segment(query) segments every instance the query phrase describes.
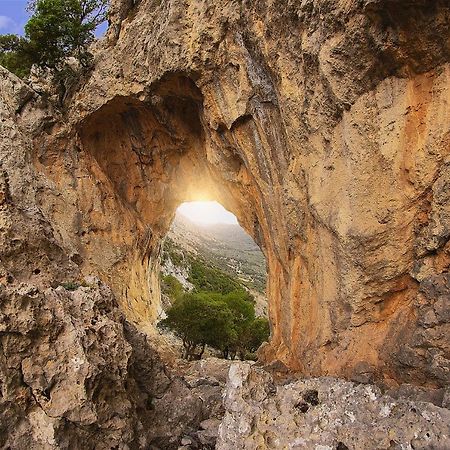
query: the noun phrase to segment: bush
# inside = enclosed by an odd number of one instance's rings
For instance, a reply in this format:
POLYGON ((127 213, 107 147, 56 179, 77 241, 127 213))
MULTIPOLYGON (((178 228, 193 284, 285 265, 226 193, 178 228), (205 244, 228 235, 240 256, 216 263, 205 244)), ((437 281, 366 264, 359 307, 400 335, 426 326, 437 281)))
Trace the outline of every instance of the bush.
POLYGON ((73 291, 77 290, 80 286, 80 283, 76 282, 67 282, 65 283, 61 283, 61 286, 65 289, 69 291, 73 291))
POLYGON ((224 301, 232 312, 235 324, 236 334, 236 340, 230 343, 223 353, 224 358, 231 357, 233 360, 237 355, 242 360, 249 359, 253 359, 253 355, 249 358, 249 355, 254 354, 263 342, 268 340, 270 333, 269 323, 267 319, 263 318, 255 318, 255 311, 252 297, 246 291, 236 291, 224 296, 224 301))
POLYGON ((269 327, 267 319, 261 318, 255 318, 254 306, 248 293, 240 290, 231 292, 225 295, 219 293, 205 292, 186 294, 178 298, 167 312, 167 318, 160 322, 159 326, 173 330, 183 340, 184 352, 183 357, 190 360, 202 356, 206 345, 210 346, 222 352, 224 358, 230 357, 234 359, 237 355, 244 360, 248 355, 253 358, 253 354, 257 349, 269 336, 269 327))
POLYGON ((226 294, 238 290, 242 290, 241 284, 225 273, 218 269, 208 266, 200 260, 192 258, 190 273, 188 280, 193 284, 196 291, 201 291, 218 292, 222 294, 226 294))
POLYGON ((162 255, 161 259, 164 264, 169 258, 174 265, 179 267, 184 265, 184 255, 179 251, 174 243, 171 238, 166 238, 163 245, 162 255))
POLYGON ((32 58, 28 51, 27 42, 25 39, 13 34, 8 34, 6 35, 0 35, 0 65, 6 68, 13 73, 22 78, 29 74, 32 64, 32 58))
POLYGON ((250 354, 254 354, 259 347, 260 347, 262 343, 268 341, 270 334, 270 329, 269 322, 266 318, 258 317, 253 320, 245 326, 240 336, 240 340, 242 348, 245 352, 249 352, 250 354))

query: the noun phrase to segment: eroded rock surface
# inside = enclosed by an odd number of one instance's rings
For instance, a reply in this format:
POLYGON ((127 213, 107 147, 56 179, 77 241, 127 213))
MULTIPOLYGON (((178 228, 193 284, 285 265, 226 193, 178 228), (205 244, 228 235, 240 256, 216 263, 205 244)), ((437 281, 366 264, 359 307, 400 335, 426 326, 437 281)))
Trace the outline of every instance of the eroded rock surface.
MULTIPOLYGON (((205 193, 233 211, 264 252, 268 263, 268 292, 272 337, 261 353, 262 360, 306 376, 334 375, 362 382, 376 381, 394 390, 403 382, 425 389, 444 389, 449 383, 450 225, 450 123, 449 2, 413 0, 283 1, 143 0, 139 2, 113 0, 109 35, 95 46, 94 65, 67 94, 62 108, 0 67, 0 297, 1 445, 6 448, 139 448, 210 444, 221 409, 215 402, 222 385, 207 376, 204 385, 166 368, 150 343, 159 305, 159 252, 177 205, 205 193)), ((372 389, 375 398, 369 405, 367 388, 343 382, 319 379, 299 382, 298 389, 317 389, 319 397, 334 399, 330 386, 343 395, 360 392, 361 396, 340 404, 339 418, 328 402, 295 414, 286 398, 288 420, 271 436, 262 417, 275 414, 274 398, 282 398, 282 387, 265 400, 266 412, 235 397, 243 412, 254 418, 272 446, 285 439, 296 421, 310 427, 309 417, 325 414, 322 432, 297 437, 326 445, 350 445, 330 424, 339 419, 355 440, 345 408, 366 409, 360 420, 380 420, 375 435, 391 420, 396 440, 425 446, 427 429, 436 446, 441 445, 449 415, 436 407, 418 405, 415 414, 402 400, 381 420, 379 416, 391 402, 372 389), (419 435, 415 436, 404 420, 411 420, 419 435)), ((229 426, 245 444, 250 435, 229 426)), ((448 404, 448 391, 441 400, 448 404)))
POLYGON ((395 400, 372 385, 358 384, 327 377, 308 379, 277 385, 269 373, 245 363, 239 363, 231 366, 225 394, 225 416, 220 426, 217 446, 218 450, 241 449, 310 449, 318 450, 373 449, 448 449, 450 445, 450 411, 424 402, 410 401, 400 398, 395 400))
POLYGON ((142 1, 134 5, 115 0, 111 31, 96 51, 95 68, 67 103, 66 121, 35 141, 36 167, 53 185, 55 196, 47 191, 40 196, 41 208, 59 233, 81 258, 82 273, 95 273, 111 285, 128 317, 138 323, 156 320, 159 300, 158 259, 161 243, 178 204, 205 192, 234 212, 265 253, 268 265, 268 293, 273 337, 260 356, 268 361, 277 360, 307 375, 337 375, 357 379, 361 375, 391 383, 408 382, 440 387, 449 381, 448 310, 449 225, 448 170, 450 149, 449 112, 449 9, 446 2, 400 1, 234 1, 142 1), (439 290, 427 287, 437 282, 439 290))
POLYGON ((93 279, 90 285, 70 291, 61 286, 43 291, 31 284, 3 287, 0 292, 0 312, 2 319, 0 326, 0 448, 27 449, 91 449, 136 448, 175 449, 179 447, 183 438, 192 440, 191 448, 213 448, 219 422, 223 414, 222 396, 229 364, 225 361, 211 359, 176 368, 171 367, 171 361, 162 361, 148 337, 127 322, 119 311, 111 290, 93 279))

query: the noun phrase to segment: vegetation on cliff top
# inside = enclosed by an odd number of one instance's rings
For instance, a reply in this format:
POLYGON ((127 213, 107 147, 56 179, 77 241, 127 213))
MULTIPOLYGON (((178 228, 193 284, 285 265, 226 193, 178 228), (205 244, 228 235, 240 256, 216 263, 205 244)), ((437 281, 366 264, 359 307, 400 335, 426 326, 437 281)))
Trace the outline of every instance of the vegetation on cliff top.
POLYGON ((38 0, 29 2, 29 7, 32 15, 25 27, 25 38, 12 34, 0 35, 0 64, 20 77, 24 77, 29 74, 32 66, 50 70, 54 75, 65 72, 68 68, 67 60, 71 57, 76 59, 82 67, 88 66, 92 57, 88 50, 89 45, 95 40, 94 30, 106 19, 107 9, 107 0, 38 0))

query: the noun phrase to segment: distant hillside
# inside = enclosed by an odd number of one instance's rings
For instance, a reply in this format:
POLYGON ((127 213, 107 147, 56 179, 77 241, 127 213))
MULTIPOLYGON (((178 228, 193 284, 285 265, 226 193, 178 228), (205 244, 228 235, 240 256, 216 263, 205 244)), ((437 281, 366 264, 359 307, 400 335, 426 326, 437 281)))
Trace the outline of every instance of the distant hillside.
POLYGON ((174 245, 199 257, 212 265, 237 278, 246 286, 261 293, 265 293, 266 277, 266 264, 264 256, 259 248, 239 225, 227 224, 200 225, 191 221, 181 214, 177 214, 168 235, 174 245))

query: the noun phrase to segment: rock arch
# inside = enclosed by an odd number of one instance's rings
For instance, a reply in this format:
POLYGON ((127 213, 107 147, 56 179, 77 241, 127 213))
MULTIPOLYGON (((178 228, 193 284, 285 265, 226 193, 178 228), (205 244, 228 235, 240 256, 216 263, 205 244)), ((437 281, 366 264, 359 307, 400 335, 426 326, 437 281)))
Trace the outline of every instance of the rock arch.
MULTIPOLYGON (((92 262, 100 272, 108 273, 112 284, 119 286, 128 311, 133 314, 140 310, 143 314, 141 319, 154 321, 159 289, 157 277, 160 244, 168 229, 176 209, 182 202, 195 198, 201 193, 207 192, 237 214, 244 227, 264 246, 263 236, 259 226, 257 191, 246 193, 247 185, 251 183, 248 173, 239 156, 226 150, 220 156, 222 160, 212 162, 208 157, 208 139, 202 125, 202 97, 192 80, 182 75, 172 74, 157 85, 145 99, 127 98, 115 98, 80 124, 78 131, 81 147, 93 172, 101 172, 101 188, 117 204, 109 214, 122 214, 127 219, 110 222, 112 235, 117 237, 116 243, 125 244, 130 250, 120 263, 100 255, 95 250, 92 262)), ((103 250, 109 252, 108 246, 102 243, 103 250)))
POLYGON ((60 187, 73 183, 61 199, 41 199, 44 208, 62 237, 81 258, 81 271, 98 273, 113 286, 130 318, 151 320, 158 285, 152 275, 161 236, 165 233, 177 204, 191 197, 200 179, 221 203, 237 216, 248 233, 261 245, 268 261, 270 314, 274 337, 262 356, 268 360, 278 359, 306 374, 380 377, 389 382, 406 381, 443 385, 449 374, 445 340, 446 318, 435 310, 434 286, 445 285, 449 259, 445 193, 448 158, 448 44, 440 38, 448 31, 448 10, 438 2, 432 8, 408 6, 400 15, 392 2, 351 3, 336 10, 290 4, 275 9, 268 0, 243 11, 237 2, 203 9, 194 2, 187 10, 170 4, 139 4, 128 18, 121 17, 120 33, 96 55, 96 67, 67 106, 66 122, 54 125, 49 138, 41 135, 35 141, 36 166, 60 187), (441 315, 429 326, 423 326, 430 314, 441 315), (420 40, 415 39, 415 30, 424 29, 420 40), (134 30, 148 30, 145 39, 134 30), (299 41, 288 34, 297 32, 299 41))

